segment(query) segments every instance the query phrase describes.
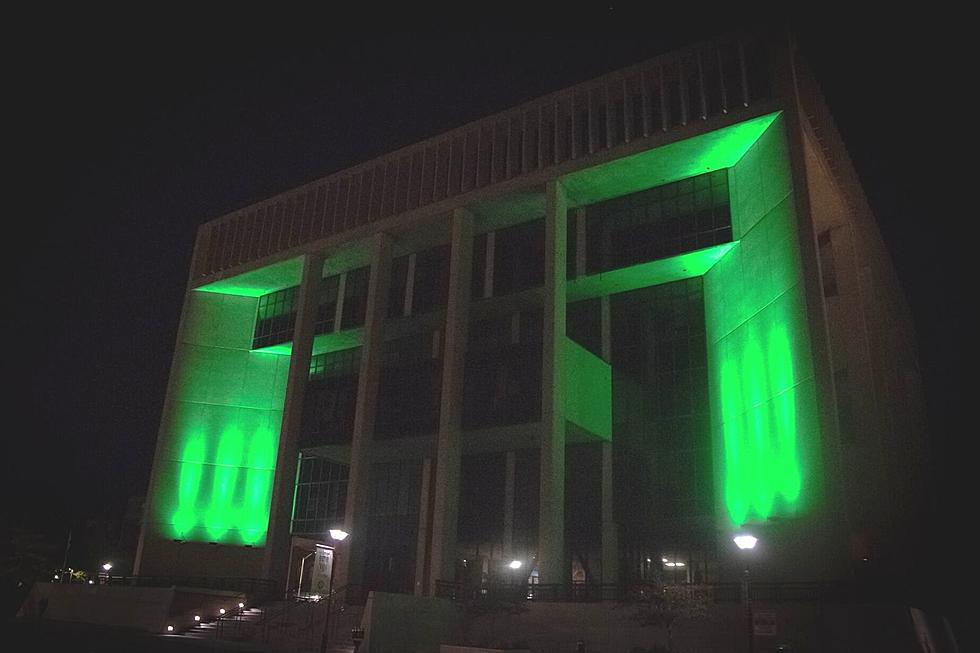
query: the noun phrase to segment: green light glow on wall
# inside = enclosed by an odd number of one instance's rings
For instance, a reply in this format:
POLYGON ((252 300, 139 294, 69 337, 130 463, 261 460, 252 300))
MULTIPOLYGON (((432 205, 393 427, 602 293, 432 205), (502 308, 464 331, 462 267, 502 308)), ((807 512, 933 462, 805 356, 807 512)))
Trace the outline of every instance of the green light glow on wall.
POLYGON ((265 544, 289 356, 249 351, 257 300, 246 296, 194 292, 189 301, 182 338, 178 345, 171 396, 166 406, 161 431, 163 451, 151 493, 151 512, 157 534, 168 539, 256 546, 265 544))
POLYGON ((713 171, 734 166, 778 117, 778 112, 742 122, 720 129, 569 174, 562 180, 571 205, 578 206, 598 202, 713 171))
POLYGON ((730 527, 802 514, 820 499, 818 431, 815 386, 803 290, 796 221, 783 122, 777 119, 731 170, 733 226, 738 242, 705 276, 705 306, 716 483, 730 527))
POLYGON ((565 338, 561 352, 568 380, 565 389, 565 416, 568 421, 580 427, 594 438, 602 440, 610 440, 612 433, 612 375, 610 365, 569 338, 565 338))

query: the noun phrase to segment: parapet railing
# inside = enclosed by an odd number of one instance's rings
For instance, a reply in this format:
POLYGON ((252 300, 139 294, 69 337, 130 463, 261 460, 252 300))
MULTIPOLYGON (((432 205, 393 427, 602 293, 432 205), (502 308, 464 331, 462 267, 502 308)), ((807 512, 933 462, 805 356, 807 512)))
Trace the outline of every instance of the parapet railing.
POLYGON ((633 141, 714 117, 740 111, 771 96, 773 75, 765 41, 757 37, 734 35, 681 49, 545 96, 272 197, 212 221, 200 228, 192 278, 199 279, 309 242, 578 159, 623 146, 633 141))

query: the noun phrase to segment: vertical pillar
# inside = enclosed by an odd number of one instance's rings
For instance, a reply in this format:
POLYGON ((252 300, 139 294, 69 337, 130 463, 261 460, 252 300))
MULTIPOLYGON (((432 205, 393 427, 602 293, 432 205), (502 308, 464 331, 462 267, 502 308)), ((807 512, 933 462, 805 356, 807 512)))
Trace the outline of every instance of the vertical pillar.
POLYGON ((297 300, 298 307, 294 329, 272 495, 269 526, 264 561, 264 577, 285 584, 287 575, 291 533, 292 502, 297 469, 298 445, 300 435, 304 396, 309 373, 319 286, 322 275, 324 257, 322 253, 313 253, 305 256, 301 283, 297 300))
POLYGON ((439 426, 436 444, 436 466, 433 487, 434 494, 428 592, 434 592, 436 580, 454 580, 457 535, 458 500, 461 457, 460 434, 461 430, 463 377, 471 287, 473 215, 462 209, 455 209, 452 216, 449 288, 443 358, 439 426))
POLYGON ((431 526, 432 512, 431 508, 433 460, 431 456, 426 456, 423 460, 422 470, 416 555, 415 583, 414 592, 416 596, 426 596, 427 581, 430 558, 428 545, 431 538, 431 526))
POLYGON ((585 208, 579 208, 575 210, 576 247, 575 256, 575 277, 585 276, 587 267, 587 245, 586 212, 585 208))
POLYGON ((371 483, 372 443, 375 423, 378 387, 383 344, 383 324, 387 309, 387 298, 390 280, 391 244, 389 236, 379 232, 373 239, 367 301, 352 440, 344 528, 350 535, 337 548, 335 588, 360 582, 367 539, 367 509, 371 483))
POLYGON ((490 230, 486 235, 485 261, 484 272, 483 297, 488 298, 493 296, 494 292, 495 232, 490 230))
MULTIPOLYGON (((601 531, 602 583, 619 583, 618 565, 618 530, 614 513, 614 499, 613 440, 611 439, 602 443, 601 482, 601 531)), ((601 348, 602 360, 611 364, 611 314, 610 297, 606 295, 600 298, 601 318, 601 348)))
POLYGON ((504 498, 503 541, 503 553, 505 561, 513 558, 515 553, 513 543, 516 469, 516 451, 506 451, 504 498))
POLYGON ((540 500, 538 546, 538 566, 540 583, 564 583, 569 575, 565 567, 564 524, 565 430, 563 372, 563 356, 566 322, 566 278, 567 202, 563 188, 558 181, 549 181, 546 189, 542 365, 540 468, 540 500))

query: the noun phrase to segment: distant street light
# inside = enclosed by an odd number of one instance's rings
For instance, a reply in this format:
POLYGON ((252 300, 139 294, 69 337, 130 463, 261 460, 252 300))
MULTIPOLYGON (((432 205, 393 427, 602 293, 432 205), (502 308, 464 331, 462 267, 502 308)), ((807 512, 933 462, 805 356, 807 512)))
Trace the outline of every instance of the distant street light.
POLYGON ((516 570, 521 568, 522 564, 522 562, 518 560, 513 560, 508 564, 509 568, 516 570))
POLYGON ((109 562, 107 562, 102 565, 102 567, 106 572, 110 571, 113 567, 113 565, 109 562))

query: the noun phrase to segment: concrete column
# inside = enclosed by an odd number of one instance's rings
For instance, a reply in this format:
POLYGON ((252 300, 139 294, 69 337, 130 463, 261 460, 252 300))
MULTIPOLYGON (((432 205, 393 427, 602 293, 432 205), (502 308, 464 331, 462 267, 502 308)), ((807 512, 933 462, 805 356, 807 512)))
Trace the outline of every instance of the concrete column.
POLYGON ((587 268, 587 240, 586 217, 586 210, 583 208, 579 208, 574 211, 575 219, 576 238, 575 265, 575 277, 585 276, 587 268))
MULTIPOLYGON (((618 528, 614 514, 614 499, 613 440, 611 439, 602 443, 601 490, 601 531, 602 583, 615 583, 619 582, 618 563, 618 528)), ((606 295, 600 299, 601 317, 601 346, 602 360, 611 364, 611 316, 610 297, 606 295)))
POLYGON ((505 561, 514 558, 513 538, 516 470, 516 451, 506 451, 505 474, 504 509, 503 532, 503 553, 505 561))
POLYGON ((488 298, 493 296, 494 288, 494 271, 495 249, 495 231, 491 231, 486 234, 485 262, 484 277, 484 288, 483 297, 488 298))
POLYGON ((473 215, 462 209, 455 209, 452 215, 449 290, 443 356, 442 385, 439 426, 436 444, 436 466, 433 487, 432 535, 430 545, 430 563, 427 593, 434 593, 436 580, 453 581, 455 570, 461 444, 462 392, 471 287, 473 215))
POLYGON ((339 279, 337 297, 335 309, 334 323, 333 332, 340 332, 342 322, 344 301, 346 292, 346 288, 347 272, 341 274, 339 279))
POLYGON ((566 327, 566 276, 567 202, 563 188, 556 180, 547 183, 545 218, 545 249, 543 315, 542 374, 540 466, 540 501, 538 545, 538 566, 541 583, 563 583, 570 577, 565 563, 564 524, 565 440, 563 350, 566 327))
POLYGON ((387 310, 388 291, 390 283, 391 243, 388 234, 380 233, 375 235, 372 249, 366 313, 363 336, 351 450, 351 455, 344 528, 351 535, 337 546, 335 587, 361 582, 364 552, 367 544, 367 513, 371 482, 372 449, 383 342, 383 325, 387 310))
POLYGON ((431 539, 432 483, 433 460, 431 456, 426 456, 423 460, 417 537, 415 583, 414 592, 416 596, 425 596, 430 558, 429 551, 429 543, 431 539))
POLYGON ((417 254, 413 253, 408 256, 408 265, 406 275, 406 286, 403 304, 403 316, 410 316, 412 312, 413 301, 414 295, 415 277, 417 254))
POLYGON ((280 433, 279 444, 270 511, 270 520, 264 559, 264 576, 284 585, 288 571, 291 530, 292 504, 296 475, 304 396, 309 373, 319 286, 322 275, 324 256, 320 253, 306 255, 297 300, 297 310, 280 433))

